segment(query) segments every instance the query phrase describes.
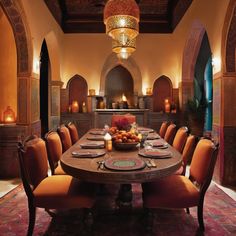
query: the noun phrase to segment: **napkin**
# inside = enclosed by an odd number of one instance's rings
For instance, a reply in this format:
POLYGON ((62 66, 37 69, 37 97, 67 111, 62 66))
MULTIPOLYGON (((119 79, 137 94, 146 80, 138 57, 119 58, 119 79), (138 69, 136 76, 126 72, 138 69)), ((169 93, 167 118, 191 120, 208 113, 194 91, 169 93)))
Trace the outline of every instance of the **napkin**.
POLYGON ((104 136, 102 135, 103 136, 99 135, 95 136, 97 135, 95 135, 93 136, 87 137, 88 140, 101 141, 105 140, 104 139, 104 136))
POLYGON ((97 149, 104 148, 104 143, 83 143, 85 144, 80 144, 81 147, 85 149, 97 149))
POLYGON ((153 157, 153 158, 157 157, 158 158, 164 158, 171 157, 171 153, 168 151, 163 150, 151 149, 147 149, 149 150, 144 150, 143 154, 148 157, 153 157))
POLYGON ((159 139, 161 137, 156 133, 149 133, 147 137, 147 140, 159 139))
POLYGON ((153 147, 166 147, 169 145, 163 140, 157 140, 150 142, 153 147))
POLYGON ((102 130, 92 130, 94 131, 90 131, 89 133, 95 135, 103 135, 106 133, 102 130))
POLYGON ((72 151, 71 153, 73 157, 95 157, 100 156, 105 154, 105 152, 100 152, 90 151, 81 150, 77 151, 72 151))

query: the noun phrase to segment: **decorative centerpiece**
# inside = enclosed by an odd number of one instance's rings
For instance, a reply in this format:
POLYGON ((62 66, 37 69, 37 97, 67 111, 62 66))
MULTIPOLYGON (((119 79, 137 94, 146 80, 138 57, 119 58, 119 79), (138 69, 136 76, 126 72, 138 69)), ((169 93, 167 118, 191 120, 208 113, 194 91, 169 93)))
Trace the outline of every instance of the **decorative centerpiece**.
POLYGON ((109 128, 109 132, 112 136, 113 146, 118 150, 130 150, 136 148, 137 146, 140 142, 142 138, 140 134, 138 134, 135 127, 136 127, 136 124, 132 124, 127 123, 127 119, 123 118, 120 122, 117 122, 118 126, 109 128))

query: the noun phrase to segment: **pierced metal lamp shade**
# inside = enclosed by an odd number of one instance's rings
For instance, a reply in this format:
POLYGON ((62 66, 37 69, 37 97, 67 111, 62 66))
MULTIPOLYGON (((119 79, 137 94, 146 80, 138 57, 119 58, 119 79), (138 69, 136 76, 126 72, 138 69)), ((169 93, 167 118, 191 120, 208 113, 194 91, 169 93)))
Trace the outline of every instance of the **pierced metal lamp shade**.
POLYGON ((136 38, 135 38, 130 41, 129 41, 125 44, 120 44, 118 41, 112 40, 112 51, 116 53, 118 57, 119 58, 123 59, 127 59, 136 49, 136 38))
POLYGON ((115 40, 119 42, 121 44, 125 44, 129 41, 133 39, 138 35, 139 31, 139 23, 140 15, 139 8, 135 0, 109 0, 106 4, 104 10, 104 23, 106 26, 106 33, 115 40))

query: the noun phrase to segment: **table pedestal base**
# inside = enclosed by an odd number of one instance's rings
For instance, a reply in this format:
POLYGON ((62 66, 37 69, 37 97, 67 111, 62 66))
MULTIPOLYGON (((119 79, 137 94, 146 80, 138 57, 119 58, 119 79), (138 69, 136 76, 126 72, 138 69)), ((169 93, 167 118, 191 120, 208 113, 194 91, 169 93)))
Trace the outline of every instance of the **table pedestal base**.
POLYGON ((132 185, 130 184, 121 184, 120 187, 118 194, 118 196, 116 200, 117 207, 121 209, 124 208, 132 208, 132 201, 133 197, 132 192, 132 185))

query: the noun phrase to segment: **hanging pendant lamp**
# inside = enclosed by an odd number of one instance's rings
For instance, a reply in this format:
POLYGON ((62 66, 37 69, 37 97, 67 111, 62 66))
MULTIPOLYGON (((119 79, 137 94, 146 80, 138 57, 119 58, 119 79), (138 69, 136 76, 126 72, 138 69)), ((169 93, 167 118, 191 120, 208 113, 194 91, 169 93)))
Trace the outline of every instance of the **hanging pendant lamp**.
POLYGON ((139 8, 135 0, 108 0, 108 1, 105 6, 104 11, 104 23, 106 26, 106 33, 114 40, 120 45, 128 45, 130 41, 136 38, 139 32, 139 23, 140 15, 139 8))

